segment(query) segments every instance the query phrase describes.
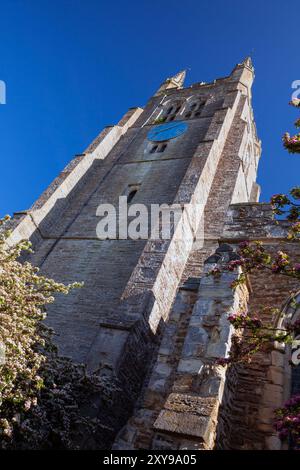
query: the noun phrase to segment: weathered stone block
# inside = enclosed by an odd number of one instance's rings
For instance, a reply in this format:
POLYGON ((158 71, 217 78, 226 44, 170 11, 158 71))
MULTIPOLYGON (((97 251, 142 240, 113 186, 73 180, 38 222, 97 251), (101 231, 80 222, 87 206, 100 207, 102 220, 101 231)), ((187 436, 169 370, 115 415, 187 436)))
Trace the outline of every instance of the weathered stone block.
POLYGON ((190 326, 188 330, 183 349, 182 354, 183 358, 192 357, 201 357, 204 353, 209 340, 208 335, 205 329, 196 327, 190 326))
POLYGON ((182 373, 193 374, 200 374, 202 370, 204 365, 202 361, 199 359, 181 359, 178 366, 178 372, 182 373))
POLYGON ((154 428, 161 431, 165 431, 184 435, 188 435, 197 437, 203 439, 204 441, 208 439, 211 432, 213 428, 213 424, 210 417, 199 416, 188 413, 178 413, 171 411, 167 410, 163 410, 159 415, 154 424, 154 428))
POLYGON ((164 406, 165 409, 176 411, 193 413, 199 415, 206 416, 210 416, 215 412, 218 401, 214 398, 198 396, 186 394, 181 394, 173 393, 169 395, 169 396, 164 406))
POLYGON ((278 407, 282 405, 283 397, 283 389, 280 385, 270 384, 265 384, 264 387, 263 398, 262 400, 264 404, 273 406, 274 407, 278 407))
POLYGON ((271 366, 268 371, 268 375, 267 376, 270 381, 274 384, 283 386, 285 377, 284 374, 284 370, 282 367, 272 366, 271 366))
POLYGON ((266 445, 267 449, 272 450, 280 450, 282 447, 282 443, 280 439, 277 435, 273 435, 266 438, 266 445))
POLYGON ((285 358, 283 353, 278 351, 272 351, 271 353, 271 357, 272 363, 273 365, 279 367, 283 367, 284 365, 284 360, 285 358))

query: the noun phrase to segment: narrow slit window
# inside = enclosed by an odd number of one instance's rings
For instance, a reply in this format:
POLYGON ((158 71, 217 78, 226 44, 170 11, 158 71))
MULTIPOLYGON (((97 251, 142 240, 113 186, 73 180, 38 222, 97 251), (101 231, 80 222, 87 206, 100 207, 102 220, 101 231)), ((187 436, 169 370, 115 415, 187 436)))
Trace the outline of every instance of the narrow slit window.
POLYGON ((167 144, 165 143, 163 144, 162 144, 158 150, 159 153, 160 151, 160 153, 165 151, 166 147, 167 149, 167 144))
POLYGON ((131 203, 136 194, 138 190, 137 187, 136 189, 132 189, 129 193, 127 198, 127 202, 128 204, 131 203))
POLYGON ((135 183, 133 184, 129 184, 123 194, 124 195, 127 197, 127 204, 130 204, 136 195, 140 188, 141 184, 142 183, 135 183))
POLYGON ((150 153, 155 153, 157 151, 158 147, 158 145, 155 145, 151 148, 150 153))

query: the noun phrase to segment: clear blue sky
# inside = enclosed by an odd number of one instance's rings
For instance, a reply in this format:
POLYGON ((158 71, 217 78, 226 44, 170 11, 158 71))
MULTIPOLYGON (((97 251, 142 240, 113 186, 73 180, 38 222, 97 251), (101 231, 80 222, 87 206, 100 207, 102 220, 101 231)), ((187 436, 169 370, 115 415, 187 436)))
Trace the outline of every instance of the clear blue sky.
POLYGON ((249 54, 253 56, 256 72, 256 79, 253 91, 254 109, 259 135, 263 142, 263 154, 260 165, 259 182, 263 186, 262 200, 266 200, 275 192, 283 192, 293 185, 299 184, 300 156, 290 155, 282 149, 281 137, 285 129, 294 132, 293 123, 297 116, 297 110, 287 105, 290 98, 292 81, 300 79, 299 55, 299 0, 253 0, 248 2, 235 0, 187 0, 183 1, 143 0, 112 1, 92 0, 1 0, 0 59, 0 80, 5 80, 7 87, 7 105, 0 105, 0 154, 1 160, 0 215, 14 211, 27 209, 73 156, 83 150, 104 126, 115 123, 130 106, 142 106, 157 88, 163 79, 184 68, 189 68, 186 84, 201 81, 209 81, 229 74, 235 64, 249 54))

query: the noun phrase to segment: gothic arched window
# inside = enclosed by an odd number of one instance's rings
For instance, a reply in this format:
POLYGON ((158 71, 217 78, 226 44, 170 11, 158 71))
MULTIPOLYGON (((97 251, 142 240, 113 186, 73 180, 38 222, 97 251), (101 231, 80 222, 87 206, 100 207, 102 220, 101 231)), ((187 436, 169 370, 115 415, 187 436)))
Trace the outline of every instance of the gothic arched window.
POLYGON ((179 101, 178 100, 171 102, 167 103, 167 107, 168 106, 164 112, 163 112, 162 116, 165 121, 173 121, 176 117, 180 111, 182 107, 182 102, 181 100, 179 101))
POLYGON ((154 145, 150 150, 150 153, 155 153, 157 151, 158 145, 154 145))
POLYGON ((204 108, 205 103, 202 98, 199 102, 199 99, 191 101, 191 98, 190 101, 186 110, 185 117, 186 118, 196 118, 200 116, 202 112, 203 106, 204 108))
POLYGON ((163 142, 165 143, 157 144, 155 145, 151 148, 149 153, 161 153, 165 151, 167 147, 167 143, 163 142))
POLYGON ((132 184, 128 185, 127 190, 126 188, 125 194, 127 197, 127 204, 130 204, 136 195, 140 188, 141 184, 139 183, 135 184, 132 184))
POLYGON ((132 189, 128 195, 127 202, 128 204, 131 203, 131 202, 136 194, 137 193, 137 189, 133 189, 133 191, 132 189))
POLYGON ((160 146, 159 147, 157 151, 161 153, 162 152, 164 152, 167 147, 167 145, 168 144, 164 143, 160 146))

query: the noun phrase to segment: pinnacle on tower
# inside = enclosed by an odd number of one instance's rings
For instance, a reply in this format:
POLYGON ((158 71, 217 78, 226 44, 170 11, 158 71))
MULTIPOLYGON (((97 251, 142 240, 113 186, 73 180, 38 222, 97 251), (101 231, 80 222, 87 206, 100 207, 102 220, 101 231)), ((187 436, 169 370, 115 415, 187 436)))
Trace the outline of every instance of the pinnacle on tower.
POLYGON ((186 70, 182 70, 172 77, 167 79, 167 81, 169 81, 178 87, 182 87, 183 86, 186 74, 186 70))
POLYGON ((239 64, 237 65, 240 65, 245 66, 251 69, 254 69, 251 57, 249 56, 248 56, 239 64))
POLYGON ((233 70, 232 73, 236 70, 239 69, 243 68, 247 68, 252 71, 254 71, 254 68, 251 57, 249 56, 247 56, 247 57, 236 65, 233 70))
MULTIPOLYGON (((238 82, 244 85, 248 88, 248 93, 250 89, 254 78, 254 69, 251 57, 247 56, 244 60, 236 65, 231 73, 230 77, 236 82, 238 82)), ((241 87, 241 91, 243 92, 243 90, 241 87)))
POLYGON ((166 79, 162 84, 156 93, 156 95, 158 95, 165 91, 165 90, 173 88, 182 88, 183 86, 186 74, 186 70, 182 70, 173 76, 169 78, 166 79))

